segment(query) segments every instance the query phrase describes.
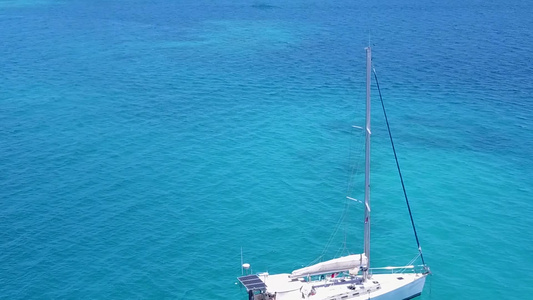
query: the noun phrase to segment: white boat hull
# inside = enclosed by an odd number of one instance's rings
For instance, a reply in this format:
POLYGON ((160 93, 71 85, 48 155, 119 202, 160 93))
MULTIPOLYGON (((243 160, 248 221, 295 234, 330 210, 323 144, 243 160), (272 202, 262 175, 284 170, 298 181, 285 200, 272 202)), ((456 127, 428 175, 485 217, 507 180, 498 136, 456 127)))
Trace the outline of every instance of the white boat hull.
POLYGON ((385 274, 383 275, 374 275, 372 278, 377 280, 381 283, 383 293, 379 294, 378 295, 378 291, 370 294, 370 299, 377 300, 398 300, 411 299, 419 296, 422 292, 424 285, 425 285, 426 275, 416 274, 385 274), (405 283, 398 286, 390 283, 391 288, 388 289, 387 283, 393 281, 398 280, 398 276, 404 277, 405 283), (414 275, 413 279, 410 277, 414 275))
POLYGON ((389 274, 374 274, 367 282, 354 285, 348 283, 341 283, 333 284, 326 282, 316 281, 311 283, 307 283, 298 281, 286 281, 288 278, 288 274, 271 275, 262 274, 261 279, 267 284, 267 291, 272 297, 265 295, 256 295, 255 299, 260 300, 298 300, 302 299, 321 300, 346 300, 351 299, 356 300, 360 299, 385 300, 402 300, 415 298, 421 294, 425 284, 426 274, 414 273, 393 273, 389 274), (312 286, 314 293, 307 293, 312 286), (348 288, 351 285, 352 289, 348 288))

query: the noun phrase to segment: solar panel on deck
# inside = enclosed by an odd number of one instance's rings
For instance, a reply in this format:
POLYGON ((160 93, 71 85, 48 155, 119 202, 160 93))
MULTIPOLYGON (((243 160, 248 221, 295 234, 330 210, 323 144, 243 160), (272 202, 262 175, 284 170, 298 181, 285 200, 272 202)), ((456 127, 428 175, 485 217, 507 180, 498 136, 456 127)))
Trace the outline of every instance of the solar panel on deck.
POLYGON ((243 276, 238 278, 239 281, 245 286, 248 291, 265 290, 266 286, 264 282, 256 275, 246 275, 248 276, 243 276))

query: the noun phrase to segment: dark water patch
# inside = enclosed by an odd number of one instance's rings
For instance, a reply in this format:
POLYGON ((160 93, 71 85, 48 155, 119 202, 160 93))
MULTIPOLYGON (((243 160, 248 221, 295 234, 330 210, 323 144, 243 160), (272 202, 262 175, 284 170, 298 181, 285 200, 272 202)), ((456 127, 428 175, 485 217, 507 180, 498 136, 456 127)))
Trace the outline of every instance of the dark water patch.
POLYGON ((254 4, 250 7, 261 10, 267 10, 280 9, 281 7, 274 5, 273 5, 266 3, 256 3, 258 4, 254 4))

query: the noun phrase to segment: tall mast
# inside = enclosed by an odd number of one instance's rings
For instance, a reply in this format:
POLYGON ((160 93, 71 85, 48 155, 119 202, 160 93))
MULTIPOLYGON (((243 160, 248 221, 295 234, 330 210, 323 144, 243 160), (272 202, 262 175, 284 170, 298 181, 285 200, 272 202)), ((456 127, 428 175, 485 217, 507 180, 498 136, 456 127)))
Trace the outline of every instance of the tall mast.
POLYGON ((366 65, 366 115, 365 138, 365 214, 364 237, 364 252, 367 258, 367 270, 363 274, 365 281, 368 277, 368 270, 370 267, 370 226, 371 222, 370 217, 370 149, 371 123, 371 105, 370 96, 371 90, 370 86, 371 80, 371 47, 366 47, 366 56, 367 60, 366 65))

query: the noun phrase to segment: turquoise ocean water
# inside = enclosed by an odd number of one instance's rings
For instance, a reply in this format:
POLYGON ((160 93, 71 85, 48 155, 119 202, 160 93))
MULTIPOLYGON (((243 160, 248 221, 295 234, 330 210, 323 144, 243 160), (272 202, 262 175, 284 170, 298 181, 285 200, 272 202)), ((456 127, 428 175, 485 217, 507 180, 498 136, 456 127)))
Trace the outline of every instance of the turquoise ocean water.
MULTIPOLYGON (((363 138, 352 125, 363 126, 365 45, 372 44, 374 59, 425 258, 433 272, 420 299, 529 299, 533 293, 533 190, 533 51, 533 4, 529 1, 416 1, 412 0, 372 1, 191 1, 104 1, 0 0, 0 299, 245 299, 235 280, 241 273, 240 249, 254 271, 287 272, 307 264, 322 254, 329 259, 342 252, 362 252, 362 205, 346 200, 346 194, 362 199, 363 138), (352 169, 354 187, 348 187, 352 169)), ((406 264, 417 252, 381 113, 375 109, 373 128, 373 266, 406 264)))

